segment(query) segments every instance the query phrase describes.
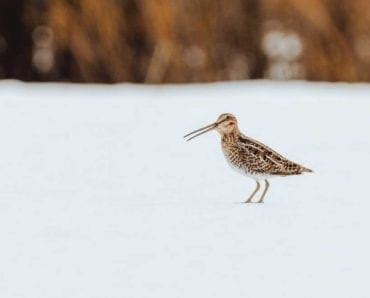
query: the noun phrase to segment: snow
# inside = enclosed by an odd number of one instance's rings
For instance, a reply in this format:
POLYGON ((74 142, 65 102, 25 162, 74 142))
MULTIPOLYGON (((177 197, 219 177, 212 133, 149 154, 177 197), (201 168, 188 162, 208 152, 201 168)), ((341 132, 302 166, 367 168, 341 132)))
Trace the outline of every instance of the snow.
POLYGON ((0 86, 0 238, 0 297, 54 298, 183 297, 337 297, 370 297, 367 284, 369 265, 369 211, 368 171, 370 163, 370 85, 356 84, 279 83, 266 81, 168 86, 40 84, 26 84, 14 81, 1 81, 0 86), (253 190, 255 182, 230 170, 222 154, 217 133, 212 132, 187 143, 181 138, 185 133, 212 122, 223 112, 233 112, 239 119, 241 128, 246 134, 263 142, 289 158, 313 169, 315 173, 297 177, 273 179, 264 204, 241 204, 253 190))

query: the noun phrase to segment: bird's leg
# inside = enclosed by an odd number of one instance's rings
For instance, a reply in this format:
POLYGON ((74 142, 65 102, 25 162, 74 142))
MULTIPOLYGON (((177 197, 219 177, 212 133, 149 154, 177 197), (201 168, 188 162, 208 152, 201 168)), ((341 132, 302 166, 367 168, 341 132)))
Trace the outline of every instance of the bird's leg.
POLYGON ((268 180, 265 179, 265 183, 266 185, 263 193, 259 201, 257 202, 259 203, 263 203, 263 200, 269 187, 269 183, 268 180))
POLYGON ((255 189, 253 193, 251 195, 245 202, 246 203, 251 203, 251 201, 254 196, 260 188, 260 185, 258 181, 256 181, 256 185, 257 184, 255 189))

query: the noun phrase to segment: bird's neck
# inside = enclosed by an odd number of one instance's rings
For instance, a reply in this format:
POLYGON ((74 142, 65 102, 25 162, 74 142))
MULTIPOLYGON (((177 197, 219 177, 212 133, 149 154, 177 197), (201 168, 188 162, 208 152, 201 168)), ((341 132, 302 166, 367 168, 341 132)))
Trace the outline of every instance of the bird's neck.
POLYGON ((228 144, 232 144, 236 143, 238 138, 239 132, 239 131, 236 127, 234 130, 228 133, 224 133, 222 136, 222 143, 228 144))

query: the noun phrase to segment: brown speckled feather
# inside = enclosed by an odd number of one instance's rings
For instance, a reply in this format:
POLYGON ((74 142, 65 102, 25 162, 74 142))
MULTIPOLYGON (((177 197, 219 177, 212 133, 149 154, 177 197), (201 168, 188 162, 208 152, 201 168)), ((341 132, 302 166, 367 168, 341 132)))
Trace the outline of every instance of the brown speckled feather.
POLYGON ((245 170, 248 174, 255 175, 253 174, 284 176, 301 174, 305 172, 311 172, 311 170, 289 160, 267 146, 259 142, 240 133, 224 135, 222 139, 222 144, 226 157, 229 161, 232 164, 241 170, 245 170))

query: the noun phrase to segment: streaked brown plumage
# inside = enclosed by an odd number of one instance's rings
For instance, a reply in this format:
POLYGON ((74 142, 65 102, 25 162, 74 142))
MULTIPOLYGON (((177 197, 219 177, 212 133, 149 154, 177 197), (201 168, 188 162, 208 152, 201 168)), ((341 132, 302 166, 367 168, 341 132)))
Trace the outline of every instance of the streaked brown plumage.
POLYGON ((250 203, 260 187, 259 180, 265 180, 266 186, 262 195, 258 202, 262 203, 265 195, 269 186, 268 179, 273 177, 282 176, 300 175, 306 172, 312 172, 311 170, 303 166, 289 160, 267 146, 257 141, 242 134, 239 130, 236 117, 231 114, 227 113, 219 116, 216 122, 186 135, 185 138, 191 136, 188 141, 208 131, 215 129, 220 133, 222 149, 227 161, 232 168, 242 174, 252 178, 256 181, 256 188, 250 197, 245 202, 250 203))

